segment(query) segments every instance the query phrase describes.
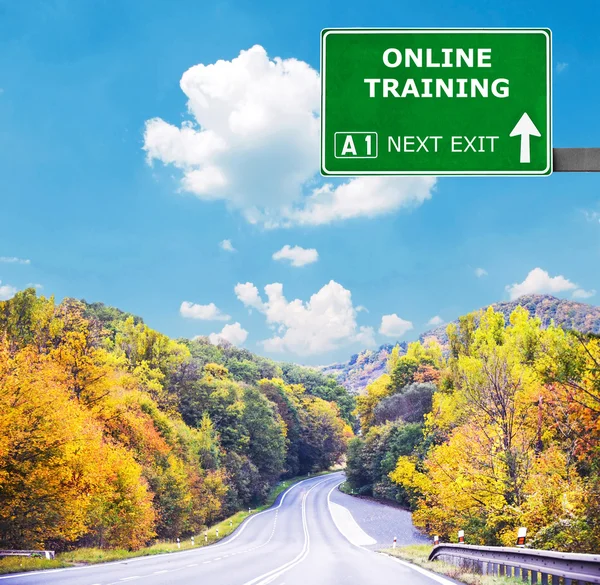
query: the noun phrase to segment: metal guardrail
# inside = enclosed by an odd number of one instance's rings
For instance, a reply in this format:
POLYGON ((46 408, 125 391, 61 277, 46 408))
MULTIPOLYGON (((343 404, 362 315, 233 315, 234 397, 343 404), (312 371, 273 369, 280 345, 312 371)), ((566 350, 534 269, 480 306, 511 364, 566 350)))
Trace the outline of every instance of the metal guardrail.
POLYGON ((600 555, 591 554, 565 553, 535 549, 481 546, 458 544, 440 544, 435 546, 429 556, 429 560, 440 560, 477 569, 483 574, 497 575, 520 578, 525 582, 534 584, 549 585, 572 585, 575 581, 580 585, 585 583, 600 584, 600 555))
POLYGON ((34 557, 39 556, 48 559, 55 559, 55 551, 35 550, 0 550, 0 557, 9 556, 27 556, 34 557))

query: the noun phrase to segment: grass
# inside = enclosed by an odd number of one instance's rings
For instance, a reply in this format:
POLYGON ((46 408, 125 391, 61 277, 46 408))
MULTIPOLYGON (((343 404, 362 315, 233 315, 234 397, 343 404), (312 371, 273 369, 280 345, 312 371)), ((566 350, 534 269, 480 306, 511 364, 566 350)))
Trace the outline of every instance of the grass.
POLYGON ((271 507, 279 495, 294 484, 306 479, 331 473, 329 470, 308 476, 299 476, 279 482, 272 490, 265 504, 250 511, 246 510, 240 511, 207 529, 206 542, 204 533, 195 535, 193 545, 191 538, 182 539, 179 546, 176 542, 160 541, 148 547, 133 551, 122 549, 80 548, 67 552, 58 554, 54 560, 25 557, 6 557, 0 559, 0 574, 68 567, 84 564, 89 564, 116 561, 136 557, 169 553, 196 548, 212 544, 231 534, 246 518, 271 507))
POLYGON ((69 566, 69 564, 61 560, 52 560, 28 557, 18 557, 6 557, 0 560, 0 574, 13 573, 46 569, 60 568, 69 566))
POLYGON ((429 561, 428 557, 432 549, 432 545, 411 545, 399 547, 395 549, 387 549, 380 551, 386 554, 397 557, 401 559, 431 571, 471 585, 511 585, 522 584, 521 580, 505 577, 476 574, 468 571, 458 566, 440 561, 429 561))

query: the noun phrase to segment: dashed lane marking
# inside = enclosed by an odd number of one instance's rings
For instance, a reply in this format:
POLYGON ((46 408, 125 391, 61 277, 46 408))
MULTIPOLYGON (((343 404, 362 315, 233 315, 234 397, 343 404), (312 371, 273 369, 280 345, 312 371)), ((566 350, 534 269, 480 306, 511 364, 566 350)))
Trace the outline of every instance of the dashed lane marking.
MULTIPOLYGON (((283 492, 281 499, 278 505, 258 513, 252 515, 245 519, 242 523, 231 536, 225 538, 217 544, 210 545, 206 550, 213 549, 230 543, 238 537, 252 520, 262 515, 276 511, 280 508, 289 493, 306 482, 313 481, 315 477, 310 477, 293 485, 283 492)), ((0 580, 5 580, 28 577, 32 577, 52 571, 53 575, 60 572, 67 572, 98 569, 97 563, 83 566, 25 572, 16 573, 0 576, 0 580)), ((157 555, 136 557, 127 559, 127 563, 155 561, 159 558, 176 554, 180 555, 197 553, 202 548, 198 547, 193 549, 184 550, 171 553, 162 553, 157 555)), ((102 563, 104 567, 123 563, 123 560, 102 563)), ((242 552, 248 552, 256 549, 250 549, 242 552)))

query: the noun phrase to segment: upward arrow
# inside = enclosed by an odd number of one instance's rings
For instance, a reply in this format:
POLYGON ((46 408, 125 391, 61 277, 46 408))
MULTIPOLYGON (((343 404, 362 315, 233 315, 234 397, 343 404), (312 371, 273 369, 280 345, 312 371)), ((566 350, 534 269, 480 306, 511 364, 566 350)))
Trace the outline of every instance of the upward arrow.
POLYGON ((525 112, 510 133, 510 138, 519 135, 521 136, 520 152, 520 163, 530 163, 530 135, 540 137, 541 135, 539 131, 533 123, 529 115, 525 112))

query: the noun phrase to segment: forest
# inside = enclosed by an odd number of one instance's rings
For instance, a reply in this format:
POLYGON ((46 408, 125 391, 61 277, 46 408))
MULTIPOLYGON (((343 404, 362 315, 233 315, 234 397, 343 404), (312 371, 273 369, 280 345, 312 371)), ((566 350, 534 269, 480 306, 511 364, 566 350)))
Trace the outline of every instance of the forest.
POLYGON ((388 358, 388 371, 372 382, 356 400, 362 435, 349 440, 347 470, 348 486, 353 492, 397 502, 413 511, 413 522, 430 535, 438 534, 444 542, 457 542, 457 530, 464 530, 467 544, 514 546, 518 527, 527 527, 530 547, 576 552, 598 552, 600 548, 600 337, 554 326, 543 327, 541 320, 519 306, 507 318, 492 308, 465 316, 447 327, 448 348, 443 350, 435 338, 409 344, 404 356, 396 346, 388 358))
POLYGON ((354 399, 330 377, 292 364, 279 364, 228 344, 213 346, 206 338, 174 340, 150 328, 139 318, 103 304, 67 299, 58 304, 29 288, 0 303, 0 548, 67 550, 84 546, 135 550, 154 541, 198 534, 204 527, 244 508, 261 504, 279 479, 327 469, 342 458, 354 428, 354 399))

